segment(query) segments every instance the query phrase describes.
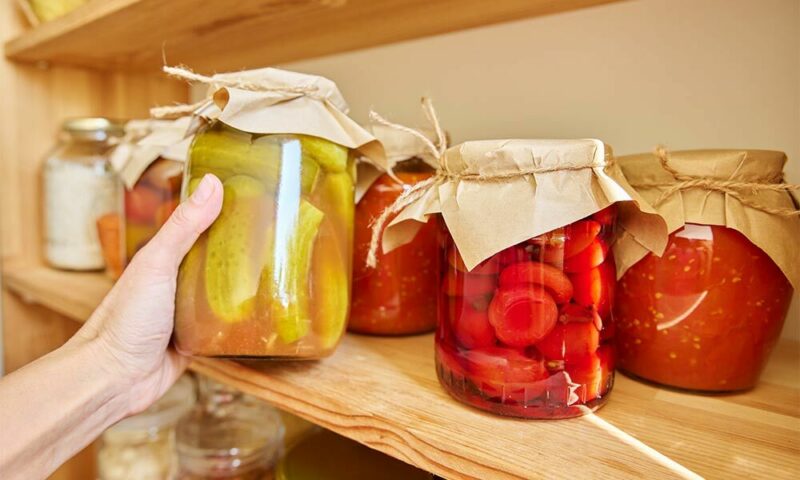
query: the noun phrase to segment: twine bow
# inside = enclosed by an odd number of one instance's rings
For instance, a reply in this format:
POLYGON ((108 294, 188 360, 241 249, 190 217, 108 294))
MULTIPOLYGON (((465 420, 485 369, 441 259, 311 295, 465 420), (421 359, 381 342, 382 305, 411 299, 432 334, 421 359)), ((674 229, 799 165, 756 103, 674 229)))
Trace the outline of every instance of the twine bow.
POLYGON ((654 153, 658 158, 663 169, 673 176, 674 181, 666 182, 646 182, 631 185, 638 188, 662 188, 666 189, 652 205, 657 208, 673 195, 678 192, 691 189, 701 189, 723 193, 735 198, 743 205, 769 214, 788 217, 800 216, 800 210, 792 208, 779 208, 767 206, 756 200, 744 196, 748 191, 753 193, 763 191, 783 192, 800 191, 800 185, 782 183, 782 176, 775 178, 758 181, 752 181, 722 180, 683 174, 674 169, 669 163, 668 152, 664 146, 657 146, 654 153))
POLYGON ((447 149, 447 142, 434 108, 430 99, 424 97, 422 101, 424 113, 436 132, 437 138, 437 144, 435 144, 423 134, 417 130, 388 121, 374 111, 370 111, 370 118, 374 121, 391 128, 411 134, 421 139, 437 161, 439 167, 433 176, 412 186, 404 191, 401 195, 374 220, 371 226, 372 234, 366 261, 368 266, 374 268, 377 263, 377 255, 382 233, 390 218, 399 213, 404 209, 422 198, 432 189, 448 181, 461 180, 468 180, 486 182, 497 182, 529 175, 559 171, 575 171, 596 168, 606 168, 612 161, 597 164, 593 162, 583 164, 536 167, 509 172, 485 173, 450 172, 444 162, 443 158, 447 149))
MULTIPOLYGON (((256 92, 271 92, 294 96, 309 96, 322 100, 318 95, 319 88, 315 86, 297 86, 277 85, 271 82, 255 81, 243 78, 230 74, 224 78, 208 76, 196 73, 186 66, 165 66, 161 69, 169 76, 192 83, 210 84, 216 88, 227 87, 256 92)), ((209 103, 211 99, 206 99, 192 104, 183 104, 155 107, 150 110, 151 116, 158 118, 169 118, 183 116, 190 114, 209 103)))

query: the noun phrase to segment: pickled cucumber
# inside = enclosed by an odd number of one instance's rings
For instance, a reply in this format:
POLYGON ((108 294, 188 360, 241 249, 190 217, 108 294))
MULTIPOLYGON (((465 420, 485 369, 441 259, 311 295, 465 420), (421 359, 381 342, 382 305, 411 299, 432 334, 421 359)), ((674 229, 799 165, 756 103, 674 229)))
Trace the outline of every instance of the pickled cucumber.
POLYGON ((315 330, 319 337, 322 348, 329 349, 335 346, 346 326, 350 292, 350 284, 348 280, 347 272, 350 267, 350 262, 345 259, 345 254, 337 243, 330 220, 323 225, 324 238, 321 236, 314 249, 313 290, 316 314, 315 330))
POLYGON ((260 265, 257 260, 261 256, 266 228, 259 225, 264 219, 266 192, 264 185, 254 178, 243 175, 234 175, 223 181, 224 193, 222 211, 208 231, 208 243, 206 256, 205 281, 208 303, 213 312, 225 322, 235 322, 243 320, 253 313, 260 272, 260 265))
POLYGON ((311 158, 286 158, 283 144, 293 139, 284 135, 273 135, 255 136, 226 127, 215 127, 197 135, 190 150, 190 171, 193 176, 200 177, 207 173, 215 174, 223 181, 232 175, 247 175, 261 181, 267 189, 274 190, 280 178, 282 162, 292 161, 302 162, 301 175, 301 185, 304 193, 311 192, 319 175, 320 165, 311 158))
MULTIPOLYGON (((276 230, 274 255, 272 263, 272 271, 266 275, 270 282, 270 318, 277 334, 284 343, 293 343, 307 335, 310 329, 309 292, 309 279, 315 242, 324 213, 305 200, 301 200, 296 218, 296 223, 283 235, 280 230, 276 230)), ((283 220, 278 218, 279 224, 283 220)))
POLYGON ((305 135, 300 135, 302 146, 304 156, 309 156, 321 166, 326 172, 344 172, 347 166, 349 154, 349 149, 340 145, 322 138, 305 135))
POLYGON ((352 227, 354 219, 355 203, 354 183, 350 174, 346 172, 328 174, 323 177, 313 195, 315 204, 320 205, 330 217, 331 223, 337 227, 337 238, 341 238, 351 243, 353 234, 352 227))

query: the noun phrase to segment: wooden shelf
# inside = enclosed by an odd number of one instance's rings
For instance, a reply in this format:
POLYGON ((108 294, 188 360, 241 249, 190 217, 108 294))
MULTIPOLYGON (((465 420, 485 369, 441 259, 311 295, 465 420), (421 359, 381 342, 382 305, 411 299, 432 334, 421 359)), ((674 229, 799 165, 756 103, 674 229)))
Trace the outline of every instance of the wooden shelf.
MULTIPOLYGON (((725 396, 701 396, 654 388, 620 375, 609 403, 595 415, 565 421, 524 421, 500 418, 471 409, 452 400, 438 385, 433 364, 433 340, 430 335, 392 339, 348 335, 335 355, 320 362, 249 363, 197 358, 191 368, 263 399, 283 409, 405 461, 448 478, 511 479, 538 477, 571 477, 618 478, 622 476, 656 478, 703 476, 757 478, 790 478, 800 470, 800 351, 797 343, 783 342, 777 348, 758 388, 748 393, 725 396)), ((42 266, 6 265, 4 280, 6 288, 33 302, 37 302, 80 321, 86 318, 112 284, 100 274, 78 274, 55 271, 42 266)))
POLYGON ((200 71, 209 72, 263 66, 406 40, 523 18, 583 8, 619 0, 454 0, 243 0, 235 2, 210 2, 198 0, 94 0, 65 16, 27 31, 6 43, 4 52, 8 58, 25 62, 44 62, 104 69, 153 69, 162 65, 162 48, 171 64, 184 63, 200 71))

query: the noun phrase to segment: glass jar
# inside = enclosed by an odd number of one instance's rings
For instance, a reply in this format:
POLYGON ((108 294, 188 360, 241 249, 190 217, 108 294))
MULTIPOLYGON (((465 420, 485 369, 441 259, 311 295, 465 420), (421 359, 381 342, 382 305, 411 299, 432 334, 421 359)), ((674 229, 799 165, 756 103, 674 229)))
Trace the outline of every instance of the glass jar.
POLYGON ((260 480, 268 478, 282 450, 284 435, 284 428, 278 411, 261 401, 201 376, 199 380, 200 389, 198 403, 194 409, 179 422, 177 429, 177 445, 179 460, 178 480, 260 480))
POLYGON ((436 361, 439 378, 446 390, 457 399, 479 408, 504 415, 532 418, 565 418, 585 414, 603 405, 613 384, 614 354, 612 343, 613 329, 611 310, 616 285, 614 260, 609 248, 615 224, 616 207, 612 205, 584 219, 498 252, 468 272, 447 229, 442 255, 439 321, 436 342, 436 361))
POLYGON ((372 232, 372 222, 406 190, 415 184, 432 176, 435 170, 419 158, 414 158, 398 163, 393 170, 394 177, 384 173, 372 184, 356 207, 353 300, 348 327, 351 332, 382 335, 398 335, 422 333, 433 330, 436 325, 436 294, 437 289, 438 227, 433 219, 420 228, 412 241, 387 253, 378 253, 376 268, 371 268, 365 265, 372 232))
POLYGON ((97 456, 98 475, 100 480, 172 479, 177 471, 177 458, 175 440, 175 426, 180 418, 190 410, 195 400, 194 386, 189 376, 183 376, 160 400, 143 412, 123 420, 105 431, 100 440, 97 456))
POLYGON ((701 391, 721 392, 748 389, 755 385, 778 338, 791 301, 793 290, 788 280, 771 258, 736 230, 718 226, 688 224, 670 235, 666 251, 661 257, 649 254, 628 270, 620 280, 620 294, 615 308, 620 369, 638 377, 669 386, 701 391))
POLYGON ((108 162, 113 140, 123 135, 123 124, 103 118, 80 118, 64 121, 58 144, 45 161, 43 173, 44 187, 44 218, 45 258, 50 265, 57 268, 86 271, 103 269, 104 264, 96 223, 101 216, 117 211, 116 190, 116 180, 108 162))
POLYGON ((294 447, 289 452, 278 464, 275 474, 275 480, 371 480, 375 479, 388 480, 429 480, 433 478, 431 474, 356 442, 329 431, 325 430, 308 436, 294 447))
POLYGON ((182 162, 167 159, 160 157, 148 166, 131 189, 123 189, 124 235, 123 257, 126 265, 132 259, 136 252, 150 240, 167 220, 179 203, 183 168, 182 162))
POLYGON ((184 180, 184 193, 188 195, 206 173, 216 174, 224 184, 224 197, 221 215, 200 238, 182 262, 178 280, 175 335, 177 348, 184 354, 207 356, 321 358, 333 352, 345 329, 350 299, 354 206, 354 160, 350 149, 317 137, 291 134, 250 134, 217 122, 197 134, 191 147, 184 180))

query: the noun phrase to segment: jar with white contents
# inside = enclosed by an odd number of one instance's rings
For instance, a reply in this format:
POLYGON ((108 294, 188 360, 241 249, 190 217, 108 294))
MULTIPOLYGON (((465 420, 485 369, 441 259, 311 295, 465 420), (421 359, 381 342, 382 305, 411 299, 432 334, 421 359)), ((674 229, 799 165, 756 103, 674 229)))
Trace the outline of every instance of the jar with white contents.
POLYGON ((117 183, 108 161, 112 146, 123 133, 123 124, 104 118, 79 118, 65 121, 59 136, 59 142, 46 159, 43 172, 45 257, 50 266, 71 270, 97 270, 103 268, 104 262, 96 226, 98 217, 117 210, 117 183))

